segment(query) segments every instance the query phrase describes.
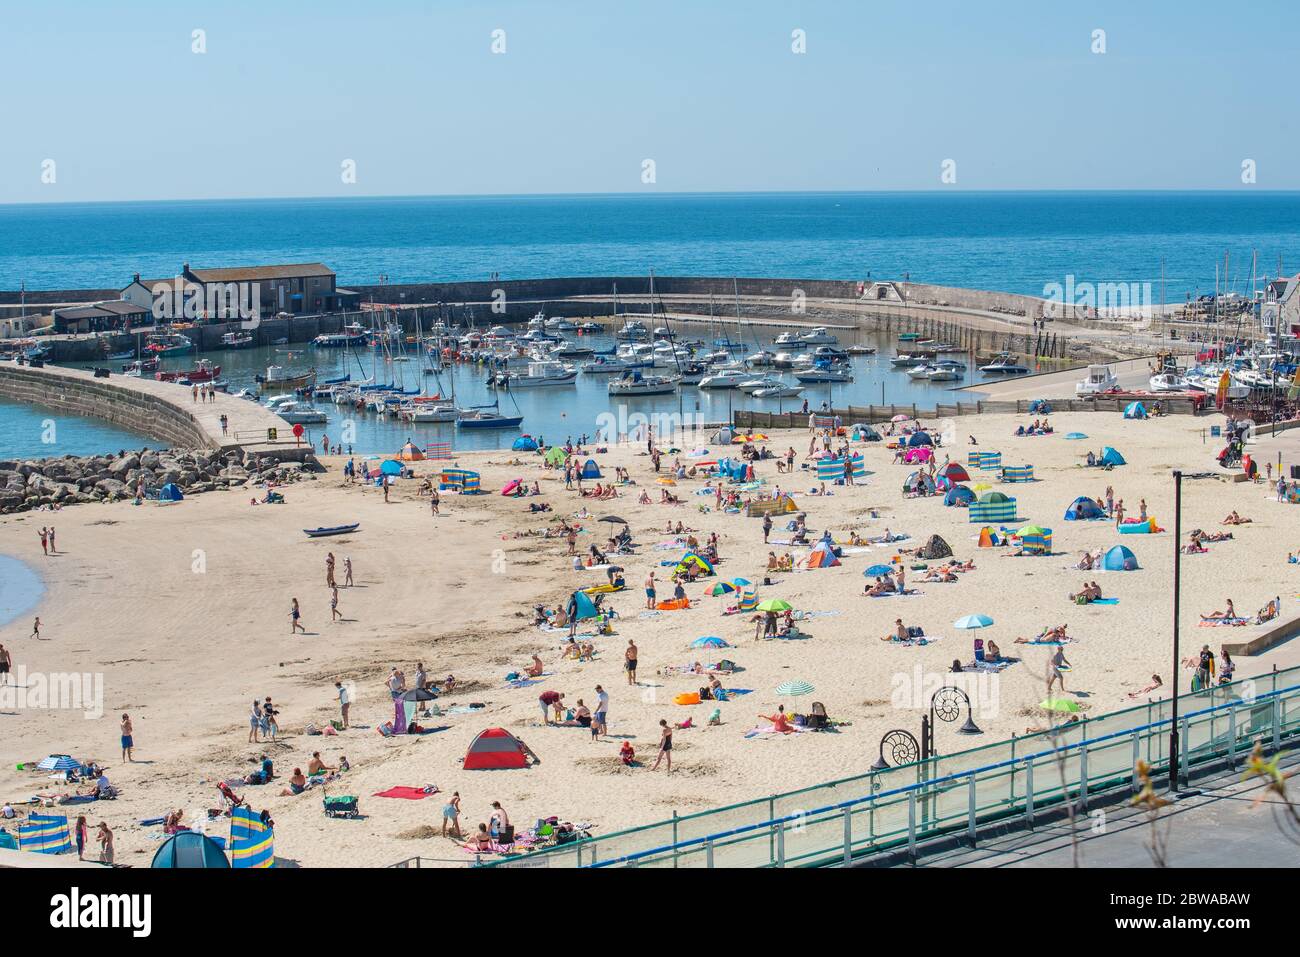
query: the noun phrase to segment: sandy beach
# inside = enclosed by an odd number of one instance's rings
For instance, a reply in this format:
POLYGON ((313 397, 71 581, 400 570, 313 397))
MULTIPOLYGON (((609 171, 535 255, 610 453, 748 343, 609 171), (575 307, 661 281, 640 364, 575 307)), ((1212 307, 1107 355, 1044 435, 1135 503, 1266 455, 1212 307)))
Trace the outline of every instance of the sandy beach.
MULTIPOLYGON (((1199 616, 1232 601, 1246 615, 1280 595, 1284 618, 1294 614, 1300 566, 1285 562, 1300 546, 1295 506, 1279 504, 1269 484, 1231 483, 1214 462, 1216 416, 1127 421, 1116 413, 1052 414, 1053 436, 1014 437, 1034 416, 989 415, 955 420, 956 442, 936 454, 965 464, 971 435, 1008 465, 1034 465, 1035 482, 1004 485, 989 471, 971 477, 1018 498, 1017 519, 1052 528, 1055 555, 1028 558, 976 547, 977 524, 938 497, 904 498, 901 484, 914 467, 895 464, 886 443, 854 443, 872 473, 864 483, 815 496, 811 474, 780 475, 773 460, 756 463, 758 477, 793 492, 815 538, 908 534, 907 542, 848 549, 839 567, 773 574, 758 599, 783 598, 804 613, 805 641, 759 641, 745 615, 722 615, 729 599, 706 596, 715 581, 741 576, 761 584, 767 559, 760 519, 702 510, 702 476, 672 486, 682 505, 637 504, 642 487, 660 499, 644 444, 588 453, 609 477, 622 465, 636 482, 610 501, 584 501, 533 453, 487 452, 459 455, 456 464, 481 472, 484 495, 444 495, 436 518, 412 481, 398 481, 386 505, 382 490, 344 484, 340 459, 327 459, 328 474, 284 488, 286 505, 251 505, 252 488, 195 496, 175 505, 115 503, 0 518, 0 553, 23 560, 43 576, 47 589, 38 607, 0 629, 0 641, 29 671, 103 674, 104 714, 90 720, 79 710, 0 707, 0 798, 15 802, 62 789, 43 775, 14 767, 62 751, 107 765, 120 799, 66 808, 114 827, 118 862, 147 867, 162 830, 137 823, 181 807, 191 822, 219 804, 216 781, 247 773, 267 753, 282 780, 319 750, 327 766, 345 755, 353 768, 329 792, 360 795, 361 820, 327 820, 317 791, 281 797, 281 782, 236 790, 273 814, 279 863, 303 866, 384 866, 416 855, 466 865, 473 855, 438 833, 445 797, 459 791, 468 832, 500 801, 518 827, 547 816, 591 824, 594 835, 861 772, 874 760, 882 732, 919 724, 919 712, 895 707, 899 676, 938 675, 972 658, 972 634, 952 627, 959 616, 984 613, 996 623, 978 633, 1018 660, 998 676, 995 702, 978 702, 979 738, 957 738, 951 725, 939 728, 937 746, 946 753, 1040 727, 1049 648, 1014 644, 1048 626, 1069 625, 1067 693, 1093 714, 1125 707, 1154 672, 1170 682, 1173 468, 1222 477, 1184 480, 1182 526, 1235 536, 1183 561, 1183 651, 1247 639, 1257 628, 1199 628, 1199 616), (533 603, 561 604, 574 589, 602 583, 602 571, 574 571, 564 538, 523 537, 585 508, 593 517, 612 513, 628 519, 638 551, 620 559, 628 587, 607 600, 619 613, 612 636, 595 637, 596 659, 582 664, 562 657, 563 634, 532 627, 533 603), (718 577, 685 586, 692 608, 644 617, 643 579, 685 551, 664 528, 680 521, 700 538, 719 535, 718 577), (938 533, 972 569, 952 583, 925 583, 909 569, 913 597, 866 598, 863 571, 938 533), (393 665, 412 678, 418 661, 434 680, 454 673, 459 689, 438 701, 445 710, 480 702, 484 707, 421 720, 434 734, 385 738, 374 729, 394 713, 384 681, 393 665), (542 760, 530 770, 462 771, 466 749, 478 731, 495 725, 519 735, 542 760), (610 693, 609 736, 594 740, 583 727, 541 727, 538 694, 550 688, 593 707, 598 683, 610 693), (1134 517, 1143 498, 1164 534, 1119 536, 1112 521, 1062 521, 1076 496, 1103 497, 1108 484, 1134 517), (750 689, 725 703, 678 706, 672 699, 705 683, 699 676, 662 674, 663 669, 722 657, 744 669, 722 679, 727 689, 750 689), (812 700, 824 703, 839 733, 744 737, 780 704, 804 712, 812 700), (1135 551, 1141 571, 1074 571, 1079 555, 1118 544, 1135 551), (307 736, 303 728, 338 717, 334 681, 354 682, 353 728, 336 736, 307 736), (248 706, 270 694, 280 711, 278 741, 248 743, 248 706), (332 623, 324 567, 328 552, 353 562, 355 587, 339 589, 341 621, 332 623), (652 772, 661 717, 677 723, 690 715, 697 727, 675 733, 673 773, 652 772), (932 638, 924 647, 881 642, 899 616, 932 638), (1129 463, 1110 471, 1082 468, 1083 456, 1104 446, 1119 448, 1129 463), (511 689, 504 676, 526 666, 535 652, 547 666, 541 684, 511 689), (1120 603, 1078 606, 1066 598, 1087 578, 1120 603), (121 762, 117 720, 124 711, 134 719, 135 762, 121 762), (434 785, 442 792, 420 801, 374 797, 387 787, 434 785), (639 686, 629 687, 621 663, 629 639, 640 648, 639 686), (308 539, 302 529, 355 522, 361 529, 341 538, 308 539), (540 497, 504 498, 498 491, 516 477, 540 484, 540 497), (790 679, 816 686, 808 697, 782 700, 774 689, 790 679), (722 651, 691 650, 692 639, 717 634, 735 647, 722 651), (38 530, 56 526, 59 553, 43 556, 38 530), (628 739, 642 767, 624 768, 616 754, 628 739), (306 634, 291 635, 289 609, 297 597, 306 634), (1253 522, 1229 528, 1219 524, 1232 509, 1253 522), (721 726, 700 727, 714 706, 721 708, 721 726), (529 514, 529 502, 548 502, 552 513, 529 514), (33 613, 42 619, 40 640, 31 637, 33 613)), ((1300 662, 1294 642, 1237 664, 1239 677, 1300 662)), ((758 443, 806 462, 810 433, 795 430, 758 443)), ((577 551, 604 544, 611 527, 585 518, 577 551)), ((1255 455, 1277 465, 1272 439, 1262 438, 1255 455)), ((419 477, 448 464, 420 462, 419 477)))

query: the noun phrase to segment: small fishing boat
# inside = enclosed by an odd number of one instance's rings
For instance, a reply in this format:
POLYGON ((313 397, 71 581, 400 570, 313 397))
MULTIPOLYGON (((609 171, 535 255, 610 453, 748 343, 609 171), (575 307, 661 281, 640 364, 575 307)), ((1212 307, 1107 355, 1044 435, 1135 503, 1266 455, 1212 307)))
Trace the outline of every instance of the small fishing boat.
POLYGON ((1025 366, 1015 361, 1011 354, 1007 352, 1002 352, 992 362, 980 367, 980 371, 990 375, 1006 375, 1011 376, 1028 374, 1030 370, 1025 366))
POLYGON ((632 370, 623 377, 608 382, 608 394, 612 396, 643 396, 672 394, 677 389, 677 380, 672 377, 652 375, 644 375, 638 370, 632 370))
POLYGON ((190 384, 205 382, 216 379, 220 374, 222 366, 218 365, 214 366, 209 360, 199 359, 193 369, 187 370, 157 371, 154 376, 157 381, 174 382, 185 380, 190 384))
POLYGON ((346 534, 356 531, 359 527, 359 523, 352 523, 354 524, 326 527, 320 527, 313 529, 303 529, 304 533, 310 537, 315 538, 346 534))
POLYGON ((241 349, 254 347, 256 343, 255 337, 251 333, 243 332, 229 332, 222 335, 221 340, 222 348, 229 349, 241 349))
POLYGON ((193 349, 193 342, 187 336, 176 333, 150 335, 144 348, 157 356, 176 354, 188 352, 193 349))

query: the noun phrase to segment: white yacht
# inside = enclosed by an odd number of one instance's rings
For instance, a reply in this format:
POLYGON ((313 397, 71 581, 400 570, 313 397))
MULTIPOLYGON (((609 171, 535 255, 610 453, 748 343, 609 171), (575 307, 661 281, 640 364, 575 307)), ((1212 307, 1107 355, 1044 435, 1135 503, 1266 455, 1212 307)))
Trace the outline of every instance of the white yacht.
POLYGON ((848 382, 854 381, 852 371, 846 368, 840 368, 824 365, 795 372, 795 378, 802 383, 825 383, 848 382))
POLYGON ((756 398, 794 398, 800 396, 803 391, 802 386, 789 384, 779 379, 773 380, 778 384, 756 390, 750 394, 756 398))
POLYGON ((806 345, 831 345, 838 344, 838 338, 834 335, 828 332, 825 327, 817 327, 803 334, 798 337, 798 341, 806 345))
POLYGON ((670 376, 644 375, 638 370, 632 370, 622 377, 608 381, 608 394, 612 396, 647 396, 672 394, 677 389, 677 380, 670 376))
POLYGON ((618 340, 625 341, 640 341, 650 338, 650 333, 645 324, 637 320, 630 319, 625 322, 624 326, 615 332, 615 336, 618 340))
POLYGON ((744 360, 746 365, 752 368, 769 367, 773 365, 775 357, 775 353, 767 350, 760 350, 748 356, 744 360))
POLYGON ((268 401, 268 407, 276 415, 291 424, 318 424, 327 422, 327 416, 325 412, 315 408, 309 404, 297 400, 291 397, 277 397, 285 400, 273 404, 268 401))
POLYGON ((777 387, 783 384, 779 378, 767 376, 760 376, 740 382, 736 387, 742 392, 748 394, 752 394, 761 389, 777 387))
POLYGON ((1152 392, 1183 392, 1191 390, 1201 391, 1193 386, 1187 378, 1175 372, 1165 371, 1152 376, 1149 381, 1149 387, 1152 392))
POLYGON ((792 331, 786 331, 776 337, 774 344, 779 347, 799 348, 803 345, 798 334, 792 331))
POLYGON ((501 388, 514 388, 571 385, 576 381, 577 371, 572 367, 556 360, 535 360, 529 362, 525 373, 507 371, 494 373, 489 380, 489 384, 501 388))
POLYGON ((729 368, 724 367, 714 369, 711 373, 703 377, 697 386, 701 389, 734 389, 751 377, 751 373, 742 368, 729 368))
POLYGON ((1095 364, 1087 366, 1087 377, 1076 383, 1076 394, 1081 396, 1098 395, 1119 387, 1118 379, 1108 365, 1100 364, 1095 364))
POLYGON ((640 362, 630 362, 617 356, 601 355, 583 364, 580 368, 583 373, 592 374, 616 374, 620 375, 630 370, 640 366, 640 362))
POLYGON ((800 357, 800 353, 793 351, 781 351, 776 353, 773 358, 772 367, 779 369, 788 369, 793 368, 800 357))
POLYGON ((905 375, 914 380, 926 380, 935 367, 927 363, 921 363, 907 370, 905 375))
POLYGON ((397 413, 400 418, 413 423, 423 423, 456 422, 459 416, 459 411, 452 403, 432 402, 408 402, 399 406, 397 413))

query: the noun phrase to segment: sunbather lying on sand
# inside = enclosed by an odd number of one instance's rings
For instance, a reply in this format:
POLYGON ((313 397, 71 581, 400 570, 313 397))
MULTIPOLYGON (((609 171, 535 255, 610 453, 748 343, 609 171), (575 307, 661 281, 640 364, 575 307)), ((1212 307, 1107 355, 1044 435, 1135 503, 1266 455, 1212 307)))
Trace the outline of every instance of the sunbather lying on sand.
POLYGON ((1253 520, 1249 518, 1243 518, 1234 510, 1220 523, 1224 525, 1238 525, 1251 523, 1253 520))
POLYGON ((1131 699, 1142 697, 1163 686, 1162 680, 1158 674, 1151 675, 1151 682, 1143 688, 1128 693, 1127 697, 1131 699))
POLYGON ((1037 641, 1062 641, 1067 639, 1067 625, 1063 624, 1055 627, 1045 628, 1035 639, 1030 639, 1019 637, 1015 638, 1015 643, 1031 643, 1037 641))
POLYGON ((1226 599, 1226 608, 1222 611, 1215 610, 1207 615, 1201 615, 1203 620, 1232 619, 1236 619, 1235 607, 1231 599, 1226 599))
POLYGON ((922 580, 923 582, 932 583, 956 582, 959 578, 949 568, 943 567, 930 570, 922 580))

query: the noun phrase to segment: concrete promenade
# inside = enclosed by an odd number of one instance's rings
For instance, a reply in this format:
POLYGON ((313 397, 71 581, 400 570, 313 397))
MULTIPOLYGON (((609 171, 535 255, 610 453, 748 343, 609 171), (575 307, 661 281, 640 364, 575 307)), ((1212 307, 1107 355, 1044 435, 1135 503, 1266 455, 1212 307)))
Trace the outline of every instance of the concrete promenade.
POLYGON ((96 378, 93 371, 49 366, 38 368, 0 361, 0 397, 40 405, 59 411, 99 418, 136 433, 148 435, 176 447, 218 449, 250 448, 280 457, 294 449, 293 427, 258 403, 217 392, 214 402, 194 402, 190 386, 114 374, 107 378, 96 378), (227 428, 223 433, 221 415, 227 416, 227 428), (275 430, 275 441, 269 440, 270 430, 275 430))

